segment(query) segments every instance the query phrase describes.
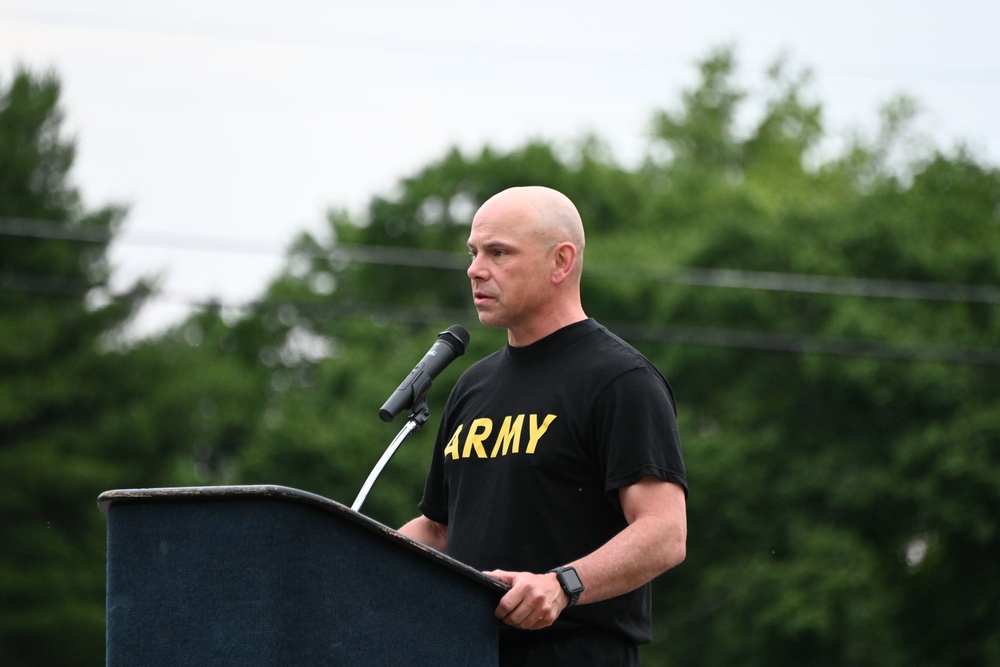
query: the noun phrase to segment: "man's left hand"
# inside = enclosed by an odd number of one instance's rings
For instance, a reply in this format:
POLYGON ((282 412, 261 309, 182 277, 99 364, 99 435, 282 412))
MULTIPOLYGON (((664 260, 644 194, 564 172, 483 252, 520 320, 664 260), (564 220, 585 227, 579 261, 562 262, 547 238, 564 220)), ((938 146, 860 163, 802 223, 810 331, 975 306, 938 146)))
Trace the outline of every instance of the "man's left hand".
POLYGON ((496 617, 508 625, 527 630, 536 630, 551 626, 568 604, 568 599, 554 573, 536 574, 524 572, 511 572, 497 570, 484 573, 507 584, 511 587, 501 600, 495 612, 496 617))

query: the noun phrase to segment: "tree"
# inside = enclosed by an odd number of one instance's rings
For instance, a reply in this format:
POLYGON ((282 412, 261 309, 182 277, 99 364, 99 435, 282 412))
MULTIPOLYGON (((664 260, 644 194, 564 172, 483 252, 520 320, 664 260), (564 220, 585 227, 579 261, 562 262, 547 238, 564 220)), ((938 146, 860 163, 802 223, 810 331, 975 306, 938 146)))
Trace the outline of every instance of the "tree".
POLYGON ((142 281, 111 299, 106 249, 125 213, 115 205, 87 211, 67 178, 74 158, 74 145, 60 135, 59 84, 54 75, 37 76, 19 69, 7 85, 0 86, 0 421, 0 619, 0 663, 12 665, 41 664, 96 664, 104 658, 105 523, 94 502, 99 493, 110 488, 147 485, 165 479, 161 473, 173 456, 169 444, 158 436, 147 400, 166 364, 155 357, 134 353, 120 343, 121 327, 135 312, 152 286, 142 281))
MULTIPOLYGON (((660 228, 670 264, 742 280, 743 288, 679 285, 648 293, 643 307, 689 345, 655 355, 678 387, 692 487, 689 560, 660 590, 661 607, 677 609, 659 623, 670 650, 653 664, 717 665, 728 664, 993 664, 1000 637, 985 619, 1000 617, 997 568, 986 553, 997 550, 998 487, 992 482, 999 467, 995 381, 1000 335, 996 209, 1000 196, 1000 175, 963 152, 905 156, 895 164, 885 158, 908 139, 909 102, 888 105, 882 131, 872 145, 857 141, 843 156, 811 168, 809 151, 821 136, 818 109, 802 101, 800 83, 773 69, 779 94, 749 137, 737 140, 731 125, 734 111, 714 112, 700 104, 724 106, 744 98, 725 77, 733 63, 724 52, 708 59, 701 89, 687 96, 684 113, 664 115, 658 140, 669 144, 671 159, 646 165, 648 180, 682 185, 651 194, 649 229, 660 228), (776 275, 784 279, 761 290, 752 286, 776 275)), ((648 244, 635 246, 635 263, 651 260, 648 244)), ((617 299, 621 309, 636 308, 625 298, 617 299)))

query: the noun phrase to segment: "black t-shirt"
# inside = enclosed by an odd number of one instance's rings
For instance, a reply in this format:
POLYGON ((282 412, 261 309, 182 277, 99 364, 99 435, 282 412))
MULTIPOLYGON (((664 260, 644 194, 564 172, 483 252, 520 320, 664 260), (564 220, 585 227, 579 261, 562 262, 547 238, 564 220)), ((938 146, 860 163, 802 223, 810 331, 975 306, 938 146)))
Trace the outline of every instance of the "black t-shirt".
MULTIPOLYGON (((529 346, 504 348, 471 366, 461 377, 448 400, 436 440, 434 455, 419 510, 428 518, 448 526, 447 554, 479 570, 500 569, 541 573, 591 553, 627 526, 618 498, 618 490, 650 475, 687 487, 672 392, 666 380, 640 353, 592 319, 570 325, 529 346)), ((649 584, 631 593, 597 603, 566 609, 551 630, 602 627, 638 643, 649 642, 651 615, 649 584)))

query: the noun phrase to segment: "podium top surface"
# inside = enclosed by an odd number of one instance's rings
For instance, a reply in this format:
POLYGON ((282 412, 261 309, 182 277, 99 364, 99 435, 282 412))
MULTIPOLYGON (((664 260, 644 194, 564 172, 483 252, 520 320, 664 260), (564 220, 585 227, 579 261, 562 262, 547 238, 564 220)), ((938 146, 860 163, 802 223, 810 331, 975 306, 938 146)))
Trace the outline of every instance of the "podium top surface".
POLYGON ((406 536, 340 503, 316 494, 280 485, 243 485, 239 486, 218 486, 122 489, 105 491, 98 496, 97 505, 106 515, 113 506, 128 504, 171 503, 246 500, 280 500, 314 507, 377 534, 420 557, 435 561, 440 565, 489 589, 493 589, 500 596, 509 589, 507 585, 469 566, 406 536))

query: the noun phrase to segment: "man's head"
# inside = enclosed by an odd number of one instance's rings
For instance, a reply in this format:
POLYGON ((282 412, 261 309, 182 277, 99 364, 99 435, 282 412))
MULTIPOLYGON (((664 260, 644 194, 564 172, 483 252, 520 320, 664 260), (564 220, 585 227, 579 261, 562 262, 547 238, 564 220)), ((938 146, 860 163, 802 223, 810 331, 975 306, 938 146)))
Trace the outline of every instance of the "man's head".
POLYGON ((582 272, 585 238, 582 221, 576 208, 566 196, 550 188, 531 186, 506 189, 485 202, 474 217, 468 243, 473 259, 468 271, 472 284, 474 300, 481 322, 486 325, 508 328, 508 340, 514 345, 527 345, 565 325, 585 318, 580 299, 580 279, 582 272))

